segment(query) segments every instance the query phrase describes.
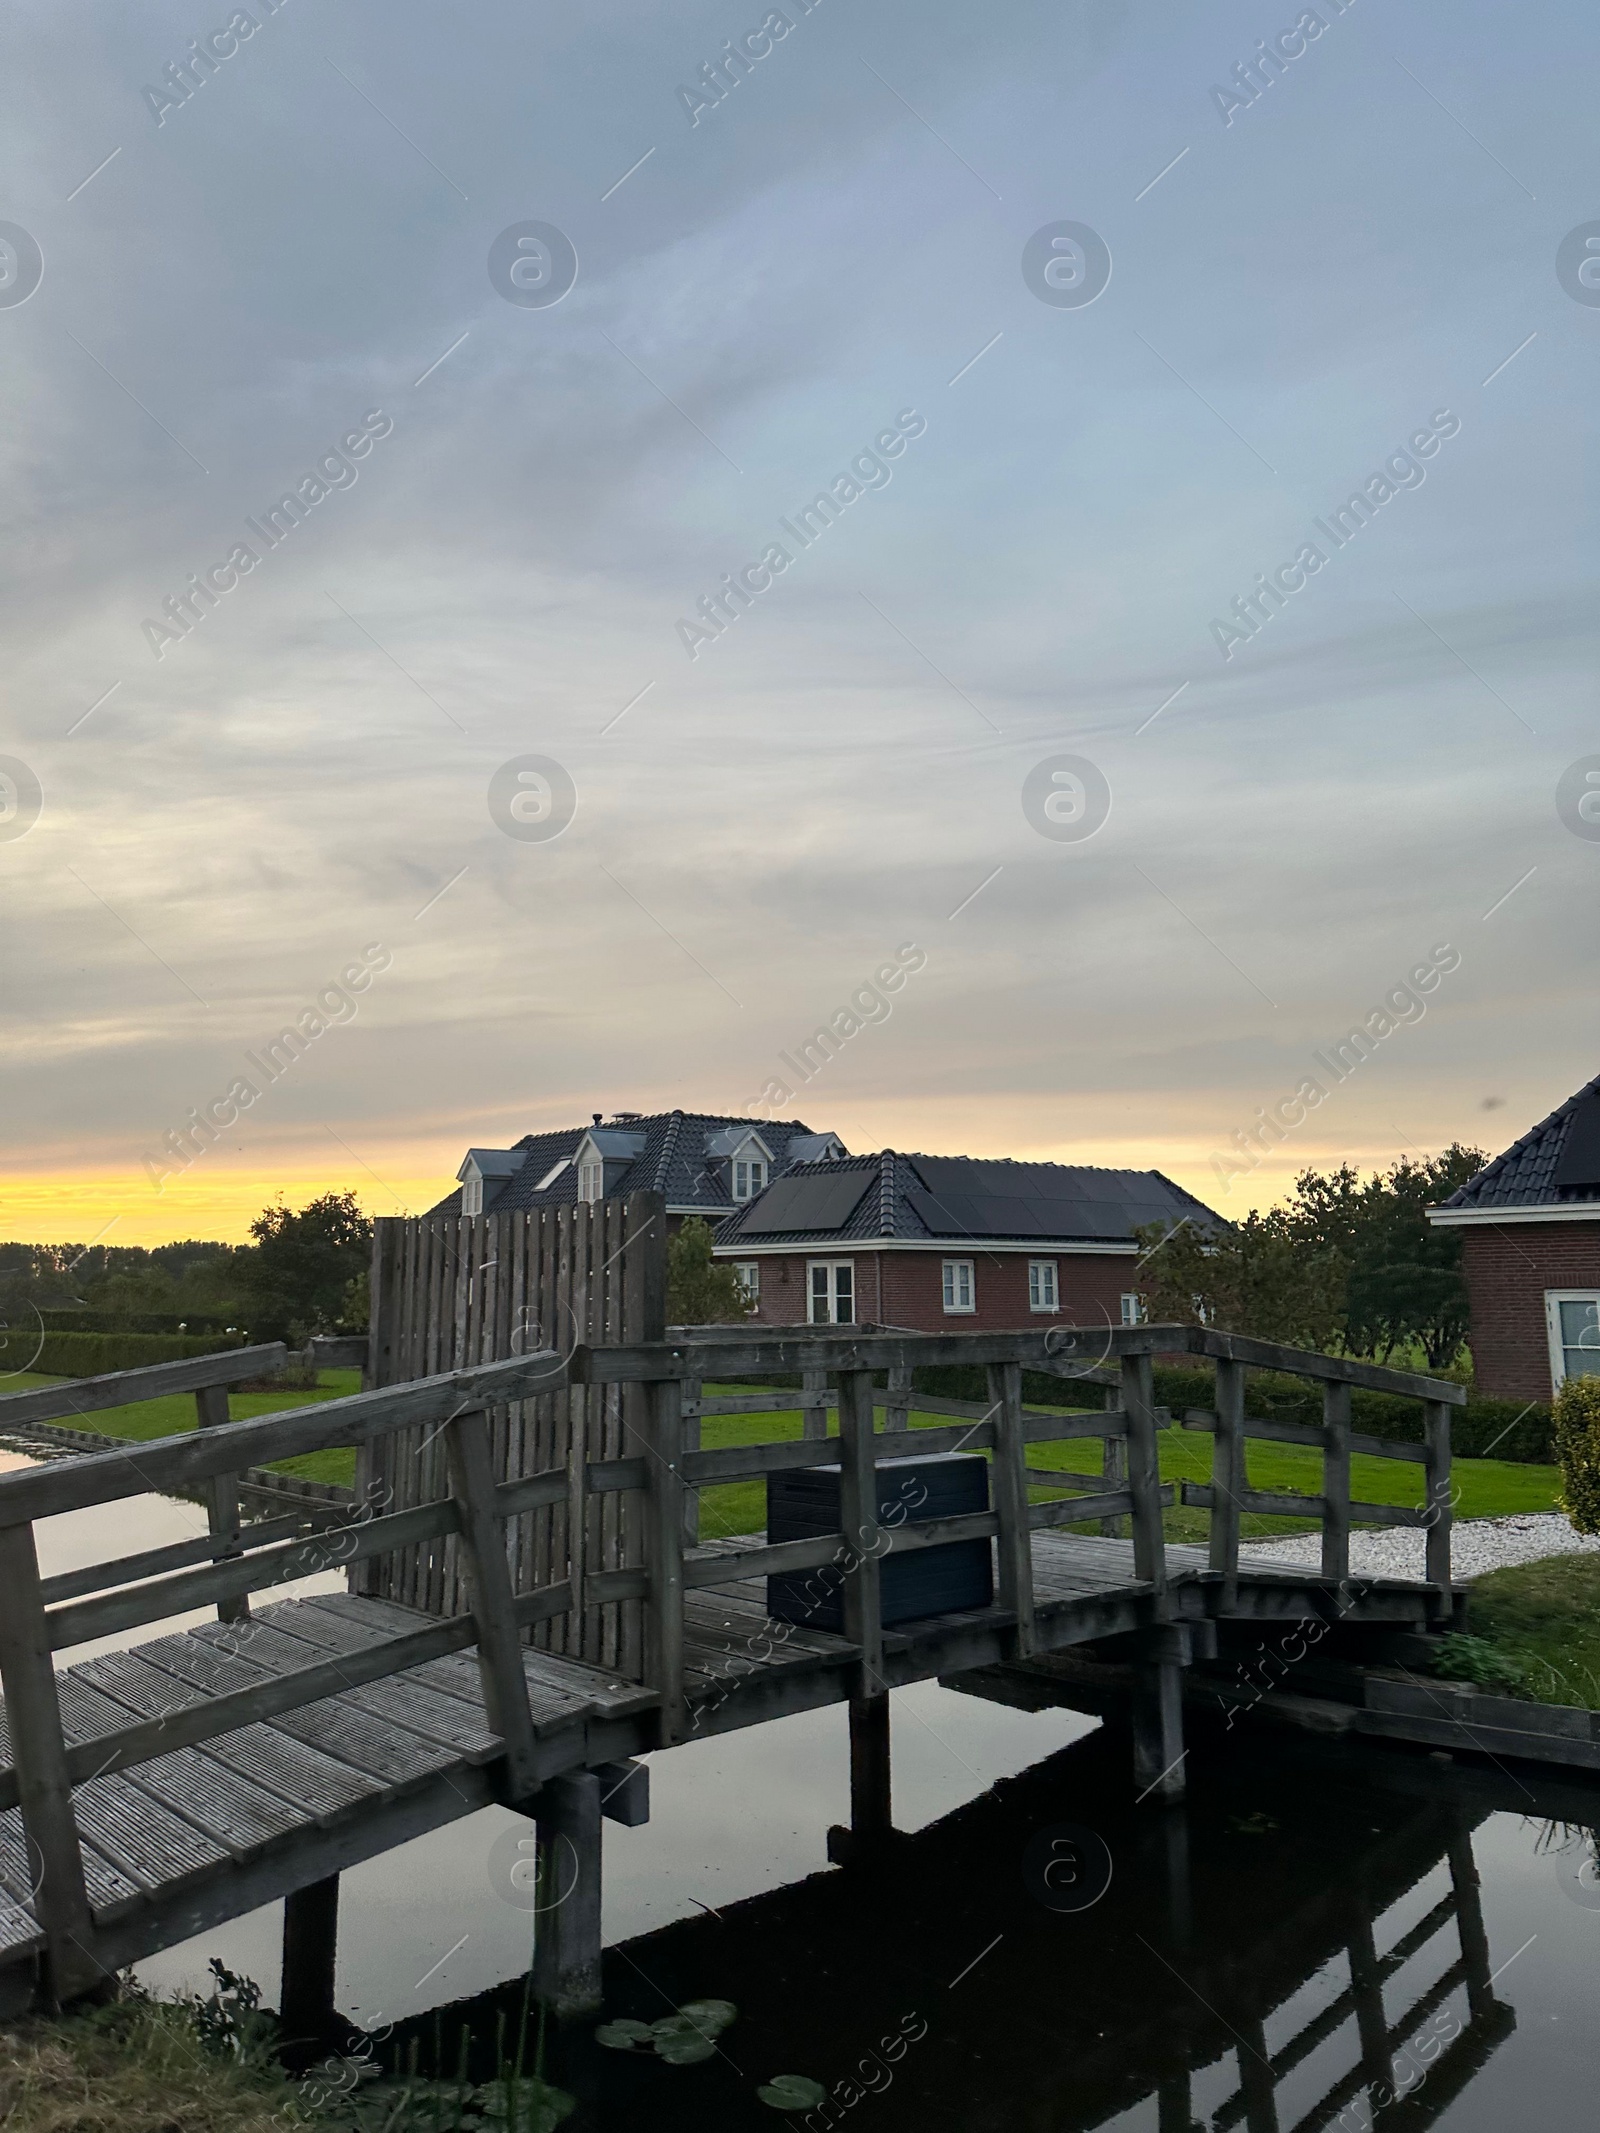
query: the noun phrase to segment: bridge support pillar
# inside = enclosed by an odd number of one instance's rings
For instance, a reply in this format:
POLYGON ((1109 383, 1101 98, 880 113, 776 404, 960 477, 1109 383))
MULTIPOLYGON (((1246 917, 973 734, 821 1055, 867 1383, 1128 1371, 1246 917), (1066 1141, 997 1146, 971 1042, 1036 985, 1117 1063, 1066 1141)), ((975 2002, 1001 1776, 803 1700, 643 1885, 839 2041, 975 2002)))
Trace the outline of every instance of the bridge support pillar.
POLYGON ((892 1781, 890 1699, 886 1693, 876 1696, 850 1699, 849 1710, 851 1809, 851 1831, 856 1841, 869 1843, 892 1831, 892 1781))
POLYGON ((602 2005, 601 1966, 602 1934, 601 1852, 602 1784, 597 1773, 578 1770, 545 1782, 534 1798, 539 1866, 539 1889, 533 1971, 535 1997, 560 2020, 594 2014, 602 2005))
POLYGON ((1141 1653, 1134 1670, 1132 1713, 1135 1780, 1141 1800, 1149 1797, 1158 1804, 1172 1804, 1183 1798, 1185 1790, 1182 1703, 1182 1672, 1190 1654, 1183 1624, 1158 1624, 1143 1633, 1141 1653))
POLYGON ((337 2019, 335 2000, 339 1876, 335 1874, 288 1894, 284 1907, 280 2019, 287 2056, 310 2063, 333 2045, 337 2019))

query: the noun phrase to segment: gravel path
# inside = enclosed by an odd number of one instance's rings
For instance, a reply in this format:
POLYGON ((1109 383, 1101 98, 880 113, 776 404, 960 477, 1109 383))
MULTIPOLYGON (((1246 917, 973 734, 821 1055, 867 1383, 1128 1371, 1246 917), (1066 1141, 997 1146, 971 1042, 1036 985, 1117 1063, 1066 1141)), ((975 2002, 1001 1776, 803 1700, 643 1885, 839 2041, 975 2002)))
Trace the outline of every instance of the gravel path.
MULTIPOLYGON (((1600 1551, 1600 1538, 1577 1535, 1562 1514, 1530 1514, 1456 1522, 1452 1534, 1452 1571, 1455 1581, 1469 1580, 1489 1571, 1561 1554, 1600 1551)), ((1418 1528, 1353 1531, 1350 1537, 1350 1566, 1353 1574, 1424 1581, 1425 1533, 1418 1528)), ((1320 1564, 1320 1536, 1310 1533, 1268 1542, 1246 1543, 1241 1548, 1241 1562, 1250 1557, 1313 1568, 1320 1564)))

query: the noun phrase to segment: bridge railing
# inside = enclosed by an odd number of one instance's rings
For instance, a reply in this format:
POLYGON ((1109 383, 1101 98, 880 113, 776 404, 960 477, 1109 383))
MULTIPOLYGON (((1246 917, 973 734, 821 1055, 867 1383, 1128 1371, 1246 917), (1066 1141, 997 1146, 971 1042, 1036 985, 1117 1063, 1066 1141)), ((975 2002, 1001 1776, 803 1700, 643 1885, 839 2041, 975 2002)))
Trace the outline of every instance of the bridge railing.
POLYGON ((1187 1410, 1182 1427, 1211 1434, 1213 1441, 1211 1481, 1182 1484, 1183 1504, 1210 1511, 1210 1566, 1232 1580, 1237 1577, 1242 1519, 1246 1514, 1316 1519, 1321 1529, 1321 1572, 1332 1580, 1349 1576, 1352 1526, 1420 1528, 1425 1532, 1425 1579, 1435 1590, 1438 1612, 1448 1613, 1451 1582, 1451 1409, 1467 1400, 1464 1387, 1443 1380, 1201 1328, 1189 1329, 1188 1350, 1214 1359, 1216 1378, 1215 1408, 1187 1410), (1254 1488, 1249 1484, 1245 1450, 1250 1439, 1305 1447, 1322 1453, 1322 1489, 1316 1495, 1254 1488), (1246 1379, 1251 1368, 1295 1376, 1319 1388, 1323 1404, 1321 1428, 1246 1414, 1246 1379), (1352 1499, 1351 1462, 1354 1453, 1423 1467, 1423 1504, 1415 1509, 1352 1499), (1417 1400, 1422 1407, 1422 1440, 1414 1443, 1354 1431, 1351 1420, 1351 1393, 1356 1387, 1417 1400))

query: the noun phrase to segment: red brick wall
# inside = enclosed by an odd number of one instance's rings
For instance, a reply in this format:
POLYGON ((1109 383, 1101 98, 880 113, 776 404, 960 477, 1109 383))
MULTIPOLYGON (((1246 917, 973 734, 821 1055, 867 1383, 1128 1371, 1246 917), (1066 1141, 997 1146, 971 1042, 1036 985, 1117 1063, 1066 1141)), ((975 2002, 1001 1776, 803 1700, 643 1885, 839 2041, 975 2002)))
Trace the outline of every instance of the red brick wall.
POLYGON ((945 1314, 942 1301, 942 1253, 854 1250, 846 1248, 761 1257, 761 1297, 756 1322, 774 1324, 803 1322, 807 1315, 806 1264, 811 1257, 848 1258, 854 1260, 857 1319, 931 1332, 1009 1330, 1046 1327, 1056 1323, 1119 1324, 1121 1294, 1134 1287, 1134 1258, 1059 1253, 988 1253, 979 1248, 948 1255, 970 1257, 974 1266, 975 1312, 945 1314), (1053 1316, 1029 1310, 1027 1266, 1033 1256, 1055 1257, 1061 1310, 1053 1316))
POLYGON ((1522 1223, 1464 1229, 1464 1263, 1471 1304, 1471 1346, 1479 1390, 1489 1396, 1549 1402, 1553 1392, 1545 1303, 1547 1289, 1600 1289, 1600 1222, 1522 1223))

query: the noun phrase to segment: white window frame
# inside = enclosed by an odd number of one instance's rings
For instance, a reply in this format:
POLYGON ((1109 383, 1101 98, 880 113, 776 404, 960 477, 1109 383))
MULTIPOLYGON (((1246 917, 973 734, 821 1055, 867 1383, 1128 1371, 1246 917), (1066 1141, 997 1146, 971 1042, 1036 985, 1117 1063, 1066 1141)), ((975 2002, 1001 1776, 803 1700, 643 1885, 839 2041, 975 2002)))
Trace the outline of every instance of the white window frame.
POLYGON ((1566 1378, 1566 1347, 1562 1338, 1559 1307, 1564 1302, 1594 1303, 1600 1313, 1600 1291, 1594 1288, 1545 1290, 1545 1304, 1552 1387, 1552 1395, 1559 1392, 1566 1378))
POLYGON ((853 1323, 856 1304, 854 1259, 807 1260, 806 1283, 807 1324, 832 1324, 853 1323), (843 1271, 849 1276, 850 1310, 843 1318, 839 1314, 839 1287, 838 1276, 843 1271), (818 1273, 824 1274, 825 1301, 828 1315, 820 1318, 816 1315, 817 1288, 816 1277, 818 1273))
POLYGON ((945 1315, 973 1315, 976 1310, 976 1298, 974 1262, 970 1259, 947 1258, 942 1261, 942 1304, 945 1315), (961 1300, 964 1288, 965 1300, 961 1300))
POLYGON ((1029 1308, 1031 1312, 1056 1314, 1060 1311, 1058 1265, 1054 1259, 1029 1259, 1028 1267, 1029 1308))
POLYGON ((732 1163, 732 1196, 735 1203, 742 1204, 757 1197, 766 1187, 769 1176, 768 1163, 760 1154, 749 1153, 747 1147, 734 1157, 732 1163))
POLYGON ((759 1305, 761 1268, 758 1260, 733 1262, 734 1272, 740 1283, 748 1302, 759 1305))
POLYGON ((586 1204, 597 1204, 604 1199, 604 1160, 596 1153, 587 1153, 578 1165, 577 1186, 577 1195, 580 1202, 586 1204))
POLYGON ((1139 1292, 1123 1292, 1120 1297, 1121 1324, 1125 1326, 1136 1326, 1146 1322, 1143 1300, 1139 1292))
POLYGON ((483 1176, 474 1167, 462 1181, 460 1213, 466 1217, 480 1216, 483 1211, 483 1176))

